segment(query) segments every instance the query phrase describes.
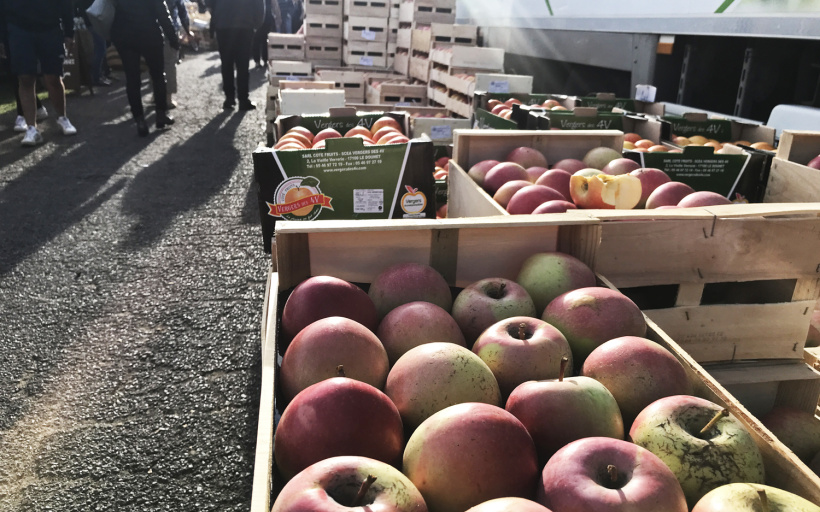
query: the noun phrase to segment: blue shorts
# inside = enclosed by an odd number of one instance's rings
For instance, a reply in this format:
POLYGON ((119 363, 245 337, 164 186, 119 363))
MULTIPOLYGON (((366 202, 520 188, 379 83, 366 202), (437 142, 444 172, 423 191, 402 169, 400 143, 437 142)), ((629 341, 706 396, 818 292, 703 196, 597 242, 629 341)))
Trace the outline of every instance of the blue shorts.
POLYGON ((59 28, 51 31, 42 32, 28 31, 10 23, 8 27, 10 64, 12 73, 17 76, 42 74, 59 76, 63 76, 63 64, 65 51, 63 33, 59 28))

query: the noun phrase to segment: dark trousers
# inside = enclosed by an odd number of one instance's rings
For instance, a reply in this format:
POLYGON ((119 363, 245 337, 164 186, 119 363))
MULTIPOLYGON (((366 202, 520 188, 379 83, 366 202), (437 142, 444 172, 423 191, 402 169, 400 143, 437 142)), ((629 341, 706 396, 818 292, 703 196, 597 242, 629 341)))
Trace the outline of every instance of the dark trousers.
POLYGON ((217 29, 216 33, 221 63, 221 69, 223 80, 223 90, 227 100, 232 101, 237 98, 240 102, 249 101, 249 67, 254 31, 253 29, 217 29), (234 69, 237 75, 234 81, 234 69))
POLYGON ((126 91, 131 111, 135 118, 144 117, 141 89, 141 80, 140 57, 144 58, 152 80, 153 90, 157 111, 167 112, 167 84, 164 69, 164 57, 162 39, 159 45, 147 44, 134 41, 114 43, 121 58, 126 80, 126 91))
POLYGON ((265 20, 260 28, 256 30, 253 41, 252 56, 254 61, 258 63, 265 63, 268 59, 268 44, 267 46, 268 33, 275 31, 274 17, 270 16, 266 16, 265 20))

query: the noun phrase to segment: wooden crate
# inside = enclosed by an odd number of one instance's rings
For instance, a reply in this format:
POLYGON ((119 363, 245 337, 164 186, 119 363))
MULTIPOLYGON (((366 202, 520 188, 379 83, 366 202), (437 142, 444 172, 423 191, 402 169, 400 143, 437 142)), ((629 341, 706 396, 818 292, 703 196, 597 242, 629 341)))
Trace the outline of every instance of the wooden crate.
MULTIPOLYGON (((813 347, 809 348, 804 348, 804 358, 807 364, 816 370, 820 372, 820 347, 813 347)), ((820 401, 818 401, 816 412, 816 416, 820 419, 820 401)))
POLYGON ((417 116, 427 117, 439 115, 445 118, 448 114, 448 110, 442 108, 423 106, 391 105, 383 104, 349 104, 346 106, 354 108, 360 112, 376 112, 380 111, 384 112, 391 111, 407 112, 411 117, 412 124, 412 118, 417 116))
POLYGON ((430 65, 430 61, 426 54, 414 51, 410 54, 409 71, 409 76, 426 83, 429 79, 430 65))
POLYGON ((343 52, 343 60, 346 65, 356 65, 366 67, 377 67, 384 68, 387 66, 386 49, 386 43, 356 42, 350 42, 345 44, 343 52))
POLYGON ((394 57, 393 69, 398 73, 408 77, 409 72, 409 68, 410 56, 408 52, 397 48, 397 51, 394 57))
POLYGON ((784 130, 781 135, 777 149, 776 156, 781 159, 800 164, 805 166, 811 160, 820 154, 820 131, 804 131, 784 130))
MULTIPOLYGON (((499 48, 494 48, 463 46, 434 46, 430 53, 430 60, 447 67, 453 70, 457 68, 462 69, 473 69, 487 71, 503 71, 504 67, 504 50, 499 48)), ((450 74, 456 74, 452 70, 450 74)))
POLYGON ((456 0, 404 0, 399 7, 399 21, 405 23, 420 23, 425 24, 438 23, 451 24, 455 23, 456 13, 456 0))
POLYGON ((776 155, 772 162, 764 198, 764 202, 807 202, 820 201, 820 171, 806 166, 807 162, 820 155, 820 132, 813 132, 784 130, 781 136, 776 155))
POLYGON ((475 46, 477 43, 478 27, 471 25, 461 25, 437 23, 433 23, 429 25, 417 24, 412 31, 411 44, 412 49, 426 53, 430 53, 434 44, 441 44, 475 46))
POLYGON ((341 39, 343 35, 343 20, 341 15, 334 15, 325 14, 321 15, 307 15, 304 22, 305 28, 305 36, 308 38, 328 38, 341 39))
POLYGON ((412 28, 403 28, 399 27, 397 31, 397 36, 396 41, 397 47, 410 51, 412 44, 412 28))
POLYGON ((397 43, 398 39, 399 22, 397 18, 389 18, 388 21, 388 42, 397 43))
POLYGON ((331 15, 335 17, 341 18, 343 14, 343 4, 342 0, 305 0, 304 7, 306 16, 319 15, 331 15))
MULTIPOLYGON (((431 81, 427 88, 427 96, 430 101, 438 105, 446 106, 449 96, 449 94, 446 88, 435 84, 431 81)), ((461 128, 470 128, 470 125, 461 128)))
POLYGON ((387 19, 371 17, 349 16, 344 23, 344 40, 347 42, 366 42, 387 43, 388 29, 387 19))
MULTIPOLYGON (((478 220, 447 219, 435 221, 328 221, 320 223, 281 222, 277 224, 275 254, 268 281, 262 332, 262 374, 259 421, 251 512, 267 512, 283 483, 276 472, 273 456, 274 419, 277 414, 279 377, 277 364, 278 348, 277 318, 290 290, 307 277, 329 275, 357 283, 368 284, 386 266, 400 262, 417 262, 431 265, 441 273, 451 286, 463 287, 489 275, 514 279, 524 259, 535 252, 561 250, 591 263, 595 260, 596 242, 585 237, 588 231, 596 229, 597 222, 587 215, 567 215, 563 220, 524 218, 515 219, 498 217, 478 220)), ((814 502, 820 501, 820 479, 780 442, 741 404, 697 362, 648 318, 648 337, 672 352, 683 365, 696 395, 721 405, 746 426, 763 455, 768 484, 786 489, 814 502)), ((604 285, 613 286, 603 278, 604 285)))
POLYGON ((280 89, 279 94, 279 100, 280 110, 282 115, 307 115, 324 114, 329 113, 331 109, 345 107, 344 91, 333 89, 333 83, 327 82, 332 85, 330 89, 298 89, 292 90, 284 89, 280 89))
POLYGON ((304 61, 305 57, 306 44, 304 35, 289 34, 269 33, 267 41, 268 49, 268 56, 269 60, 281 60, 304 61))
POLYGON ((343 69, 320 69, 316 71, 316 76, 321 80, 334 81, 336 88, 345 89, 345 94, 346 102, 364 102, 365 94, 365 72, 352 70, 341 68, 343 69))
POLYGON ((390 12, 390 2, 387 0, 345 0, 344 5, 344 12, 345 16, 350 16, 375 17, 383 19, 388 19, 390 12))
POLYGON ((308 37, 306 40, 306 59, 316 66, 325 64, 329 62, 336 62, 336 66, 341 65, 342 53, 342 40, 336 38, 308 37))
POLYGON ((385 81, 375 78, 369 78, 367 83, 366 92, 366 103, 394 105, 397 104, 426 105, 427 93, 426 86, 411 84, 404 80, 395 80, 385 81))
POLYGON ((454 93, 451 91, 447 99, 446 108, 455 114, 465 118, 471 118, 474 112, 474 108, 470 99, 470 98, 459 93, 454 93))

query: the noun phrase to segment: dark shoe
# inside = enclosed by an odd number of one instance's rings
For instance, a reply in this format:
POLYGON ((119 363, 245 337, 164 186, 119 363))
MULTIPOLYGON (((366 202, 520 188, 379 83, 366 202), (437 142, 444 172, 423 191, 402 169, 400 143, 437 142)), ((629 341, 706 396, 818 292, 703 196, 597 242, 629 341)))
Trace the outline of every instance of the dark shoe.
POLYGON ((144 117, 141 117, 136 119, 138 134, 140 137, 144 137, 148 136, 149 132, 149 128, 147 123, 144 117))
POLYGON ((223 103, 223 109, 226 110, 232 110, 236 107, 236 102, 233 100, 225 100, 223 103))
POLYGON ((107 87, 112 85, 112 81, 107 78, 103 77, 102 77, 92 85, 97 86, 103 86, 107 87))
POLYGON ((175 120, 169 116, 164 112, 157 112, 156 117, 156 129, 162 129, 175 123, 175 120))
POLYGON ((252 102, 247 100, 245 101, 240 101, 239 106, 240 107, 238 107, 240 111, 245 111, 256 110, 257 106, 252 102))

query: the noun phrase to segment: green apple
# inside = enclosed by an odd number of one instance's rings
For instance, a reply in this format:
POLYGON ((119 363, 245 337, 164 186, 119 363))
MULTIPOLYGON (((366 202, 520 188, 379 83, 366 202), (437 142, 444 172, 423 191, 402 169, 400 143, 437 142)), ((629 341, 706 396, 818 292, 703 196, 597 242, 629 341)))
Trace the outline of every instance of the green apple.
POLYGON ((522 265, 516 280, 529 294, 535 304, 536 315, 540 316, 546 307, 554 298, 568 291, 580 288, 595 286, 596 280, 594 273, 588 266, 579 260, 567 254, 556 252, 536 253, 527 258, 522 265))
POLYGON ((692 512, 758 512, 762 511, 771 512, 820 512, 820 507, 799 496, 781 489, 765 485, 746 483, 734 483, 721 486, 709 492, 693 507, 692 512))

